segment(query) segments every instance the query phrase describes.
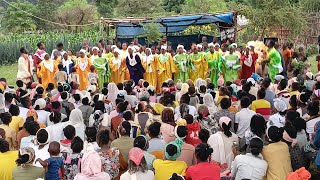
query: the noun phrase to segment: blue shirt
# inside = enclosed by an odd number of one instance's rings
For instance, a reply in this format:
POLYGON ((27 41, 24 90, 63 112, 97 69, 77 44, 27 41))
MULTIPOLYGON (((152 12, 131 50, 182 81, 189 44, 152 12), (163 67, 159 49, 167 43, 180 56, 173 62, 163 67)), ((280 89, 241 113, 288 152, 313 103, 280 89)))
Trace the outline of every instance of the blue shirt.
POLYGON ((59 171, 59 170, 63 165, 63 161, 62 157, 49 157, 51 158, 47 159, 48 165, 48 170, 46 174, 45 175, 45 179, 48 180, 60 180, 59 171))

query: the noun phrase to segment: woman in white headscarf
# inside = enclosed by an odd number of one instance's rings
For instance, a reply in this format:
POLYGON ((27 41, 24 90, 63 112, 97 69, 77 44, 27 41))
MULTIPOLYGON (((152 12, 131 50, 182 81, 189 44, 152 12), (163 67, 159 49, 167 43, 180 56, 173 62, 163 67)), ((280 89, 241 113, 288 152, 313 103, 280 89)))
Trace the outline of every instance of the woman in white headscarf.
POLYGON ((118 88, 115 83, 109 83, 107 89, 108 87, 108 93, 107 100, 109 100, 112 104, 114 108, 116 106, 116 102, 117 96, 119 92, 118 88))
POLYGON ((188 93, 189 85, 186 83, 182 83, 181 89, 178 93, 177 91, 175 99, 177 102, 180 102, 181 96, 184 94, 188 93))
POLYGON ((278 112, 269 117, 269 120, 267 124, 267 128, 269 128, 271 126, 277 126, 278 128, 283 127, 284 127, 285 123, 285 117, 287 109, 287 105, 286 104, 282 99, 279 98, 275 99, 274 100, 274 109, 278 112))
POLYGON ((33 106, 37 113, 38 117, 38 121, 47 126, 50 125, 47 123, 50 123, 49 120, 50 122, 49 118, 50 112, 43 110, 45 109, 47 105, 45 99, 41 98, 36 100, 34 106, 33 106))
POLYGON ((215 103, 212 95, 208 93, 204 95, 203 100, 204 105, 208 107, 209 113, 211 115, 212 115, 218 111, 218 109, 215 103))
POLYGON ((69 119, 69 125, 71 125, 75 127, 76 131, 76 136, 79 136, 82 140, 86 140, 84 139, 85 131, 85 126, 83 118, 82 111, 78 109, 75 109, 71 111, 69 119))

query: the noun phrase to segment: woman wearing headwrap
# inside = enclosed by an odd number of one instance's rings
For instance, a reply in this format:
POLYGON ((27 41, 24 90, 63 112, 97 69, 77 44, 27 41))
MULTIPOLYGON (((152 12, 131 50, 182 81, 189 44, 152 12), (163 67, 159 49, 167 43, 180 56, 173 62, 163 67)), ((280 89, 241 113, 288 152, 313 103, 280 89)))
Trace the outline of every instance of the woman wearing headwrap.
POLYGON ((192 52, 189 56, 189 60, 191 64, 191 68, 189 68, 189 75, 191 80, 195 81, 197 78, 206 79, 208 71, 208 63, 204 58, 203 54, 199 52, 198 51, 197 47, 194 47, 193 50, 193 54, 192 52))
POLYGON ((116 102, 117 96, 119 91, 118 88, 115 83, 109 83, 107 88, 108 90, 107 101, 108 99, 111 103, 114 108, 116 106, 116 102))
POLYGON ((97 73, 99 77, 98 80, 99 88, 102 89, 103 87, 103 83, 105 82, 109 82, 110 80, 111 73, 110 68, 108 61, 105 57, 102 56, 102 52, 100 51, 98 51, 98 57, 95 58, 93 62, 94 68, 95 66, 96 73, 97 73))
POLYGON ((35 153, 34 149, 30 148, 31 147, 27 147, 19 150, 19 155, 17 160, 16 161, 18 168, 17 166, 14 170, 13 168, 12 175, 13 179, 18 180, 34 180, 40 178, 44 178, 45 170, 44 168, 40 167, 33 166, 33 163, 35 159, 35 153))
POLYGON ((210 135, 216 133, 218 131, 219 127, 218 123, 217 122, 209 113, 209 111, 208 106, 204 105, 200 105, 198 108, 198 114, 197 121, 200 123, 201 129, 205 129, 209 131, 210 135))
MULTIPOLYGON (((39 129, 35 136, 31 145, 35 152, 35 159, 39 159, 38 158, 42 159, 46 159, 50 158, 50 155, 48 149, 49 149, 50 135, 46 129, 39 129)), ((39 162, 35 162, 32 164, 38 167, 43 167, 39 162)))
POLYGON ((225 82, 229 81, 231 82, 236 79, 239 79, 239 77, 241 70, 241 64, 239 58, 239 56, 234 52, 234 48, 231 44, 229 47, 229 53, 224 56, 224 64, 225 68, 224 77, 225 82))
POLYGON ((77 70, 77 74, 79 75, 79 79, 80 83, 79 86, 79 90, 86 90, 87 87, 89 83, 88 78, 88 74, 90 71, 90 66, 92 65, 90 61, 85 54, 86 53, 85 50, 80 50, 80 56, 77 60, 76 66, 77 70))
POLYGON ((45 109, 47 106, 45 99, 41 98, 36 100, 34 106, 33 106, 38 116, 38 120, 37 121, 47 126, 48 125, 50 112, 46 111, 45 110, 45 109))
POLYGON ((186 143, 186 139, 188 135, 188 130, 186 126, 182 125, 177 125, 175 128, 175 134, 176 138, 179 138, 183 140, 183 143, 181 147, 181 153, 177 160, 180 161, 184 161, 188 166, 188 167, 196 164, 196 160, 197 160, 195 156, 195 148, 192 144, 186 143))
POLYGON ((208 108, 209 112, 209 114, 213 116, 218 110, 218 108, 215 103, 214 100, 213 96, 210 94, 208 93, 204 95, 203 99, 204 105, 208 108))
POLYGON ((85 126, 83 118, 82 111, 78 109, 75 109, 71 111, 69 119, 69 125, 71 125, 75 127, 76 131, 76 136, 79 136, 83 141, 85 138, 85 126))
POLYGON ((139 148, 133 147, 129 152, 129 156, 128 171, 121 175, 120 180, 129 180, 140 179, 138 180, 148 179, 152 180, 154 179, 154 175, 153 171, 149 170, 148 170, 146 161, 144 156, 144 152, 139 148))
POLYGON ((84 154, 82 159, 81 160, 81 173, 79 173, 75 176, 74 180, 109 180, 111 179, 108 173, 102 172, 102 165, 99 154, 98 153, 94 151, 90 151, 90 152, 84 154))
POLYGON ((226 117, 221 117, 219 120, 219 125, 221 129, 221 130, 216 133, 211 135, 208 140, 207 142, 214 150, 213 154, 212 152, 211 160, 219 164, 222 172, 229 172, 231 168, 231 164, 236 154, 234 154, 235 146, 239 145, 239 140, 237 135, 230 131, 232 122, 230 118, 226 117))
POLYGON ((39 65, 37 71, 37 73, 38 77, 42 79, 42 84, 44 88, 48 88, 47 87, 49 83, 57 84, 54 81, 54 75, 57 70, 57 68, 54 61, 50 59, 50 58, 49 54, 45 53, 44 53, 42 58, 43 60, 39 65))
POLYGON ((255 73, 255 67, 256 61, 255 63, 256 58, 252 57, 252 55, 250 51, 250 47, 246 47, 245 52, 241 55, 240 59, 242 63, 241 78, 242 79, 249 79, 247 78, 251 77, 252 73, 255 73))
POLYGON ((167 46, 161 46, 161 53, 158 60, 159 60, 157 64, 157 70, 158 74, 157 79, 158 79, 157 84, 157 92, 159 92, 163 82, 164 82, 169 79, 172 79, 173 74, 176 73, 176 67, 175 65, 172 57, 171 54, 166 52, 167 48, 167 46))
POLYGON ((179 102, 180 102, 181 96, 184 94, 188 93, 189 85, 186 83, 182 83, 181 90, 180 91, 176 93, 175 98, 176 101, 179 102))
POLYGON ((282 127, 285 125, 285 117, 287 109, 287 106, 285 102, 279 98, 273 100, 274 102, 274 107, 277 112, 269 117, 269 121, 267 123, 267 127, 273 126, 282 127))
POLYGON ((185 176, 187 165, 185 162, 181 161, 176 161, 176 160, 181 154, 181 150, 183 142, 181 138, 177 138, 173 141, 172 141, 166 145, 165 152, 165 160, 157 159, 153 162, 153 166, 155 170, 155 180, 160 180, 169 179, 172 175, 174 173, 178 174, 182 176, 185 176))
POLYGON ((157 87, 157 65, 158 61, 156 57, 157 56, 152 55, 151 50, 152 49, 148 48, 146 50, 146 56, 144 56, 142 60, 142 64, 146 72, 145 73, 145 80, 149 82, 151 86, 157 87))
POLYGON ((114 56, 109 60, 110 64, 111 73, 111 77, 110 81, 117 84, 117 83, 121 83, 123 82, 125 78, 125 74, 127 69, 126 65, 121 53, 121 50, 117 49, 115 49, 113 53, 114 56))
MULTIPOLYGON (((133 143, 133 146, 139 148, 143 151, 144 157, 147 165, 147 169, 152 170, 153 170, 153 162, 156 158, 156 157, 148 152, 147 151, 148 147, 149 149, 149 143, 147 137, 143 135, 140 135, 136 137, 133 143)), ((130 157, 130 151, 129 153, 129 159, 130 157)))
POLYGON ((284 129, 283 128, 279 128, 275 126, 271 126, 267 131, 268 136, 269 140, 270 138, 271 144, 268 145, 263 147, 262 155, 264 160, 267 161, 268 165, 267 175, 266 175, 265 179, 269 180, 280 179, 286 179, 287 175, 291 172, 292 172, 291 161, 289 152, 289 148, 287 144, 281 141, 281 140, 283 136, 284 129))
POLYGON ((188 78, 189 80, 188 69, 188 56, 184 51, 184 46, 182 45, 178 45, 177 47, 177 51, 178 53, 173 58, 177 68, 177 72, 178 71, 175 77, 175 81, 180 80, 182 81, 180 82, 185 82, 188 78))

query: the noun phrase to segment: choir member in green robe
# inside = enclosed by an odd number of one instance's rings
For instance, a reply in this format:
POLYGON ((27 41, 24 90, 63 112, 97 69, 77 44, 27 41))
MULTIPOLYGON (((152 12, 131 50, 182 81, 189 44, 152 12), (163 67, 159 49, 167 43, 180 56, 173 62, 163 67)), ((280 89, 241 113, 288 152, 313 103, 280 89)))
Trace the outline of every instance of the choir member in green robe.
POLYGON ((99 79, 98 85, 99 83, 99 88, 102 89, 103 87, 104 82, 109 82, 110 80, 111 72, 110 67, 108 61, 109 60, 104 57, 102 57, 102 53, 100 50, 98 54, 99 57, 94 60, 93 64, 95 67, 97 75, 98 73, 99 79))
POLYGON ((235 80, 239 79, 239 74, 241 67, 240 59, 238 55, 234 52, 234 46, 229 45, 229 53, 224 56, 224 60, 225 70, 224 76, 225 82, 229 81, 233 82, 235 80))
POLYGON ((176 72, 175 80, 176 82, 180 79, 182 83, 189 79, 188 70, 188 56, 184 51, 184 46, 182 45, 178 45, 177 49, 177 53, 173 58, 177 68, 178 72, 177 74, 176 72))

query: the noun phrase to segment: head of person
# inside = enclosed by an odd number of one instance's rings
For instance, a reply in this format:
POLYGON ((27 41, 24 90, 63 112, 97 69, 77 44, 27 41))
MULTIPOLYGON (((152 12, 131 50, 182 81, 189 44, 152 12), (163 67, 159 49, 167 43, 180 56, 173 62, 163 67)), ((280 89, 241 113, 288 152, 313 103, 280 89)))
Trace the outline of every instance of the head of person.
POLYGON ((174 115, 174 113, 172 109, 170 108, 166 108, 162 111, 161 116, 161 118, 162 122, 175 126, 174 115))
POLYGON ((188 124, 192 124, 194 121, 194 119, 192 115, 190 114, 185 114, 183 117, 183 119, 185 119, 187 123, 188 124))
POLYGON ((175 134, 176 138, 178 138, 185 139, 188 134, 188 130, 186 126, 178 125, 176 126, 175 127, 175 134))
POLYGON ((232 135, 231 130, 230 132, 231 126, 231 119, 227 117, 223 116, 225 117, 221 117, 219 120, 219 125, 224 134, 228 137, 231 137, 232 135))
POLYGON ((309 116, 317 116, 319 113, 319 101, 312 101, 314 102, 310 102, 307 107, 307 109, 309 116))
POLYGON ((97 137, 97 129, 94 127, 86 127, 85 132, 85 134, 87 138, 87 140, 89 143, 94 142, 96 141, 97 137))
POLYGON ((21 48, 20 49, 20 53, 23 54, 28 54, 28 50, 24 47, 23 47, 21 48))
POLYGON ((150 124, 148 128, 148 135, 152 138, 157 138, 159 137, 160 131, 161 123, 157 122, 153 122, 155 123, 150 124))
POLYGON ((11 104, 9 108, 9 113, 13 116, 19 116, 20 112, 20 110, 18 106, 13 104, 11 104))
POLYGON ((259 156, 262 151, 263 147, 263 141, 259 138, 253 138, 250 140, 250 144, 249 145, 251 154, 255 156, 259 156))
POLYGON ((293 82, 291 86, 291 90, 294 91, 298 91, 300 88, 300 84, 297 82, 293 82))
POLYGON ((285 102, 281 99, 279 98, 277 98, 273 100, 274 102, 274 108, 275 108, 277 112, 279 112, 280 115, 285 116, 287 110, 287 106, 285 102))
POLYGON ((210 136, 210 132, 206 129, 201 129, 199 132, 199 139, 200 139, 202 143, 207 143, 208 140, 210 136))
POLYGON ((248 108, 250 106, 251 102, 251 100, 246 96, 245 96, 241 98, 240 102, 241 108, 248 108))
POLYGON ((166 145, 165 150, 165 158, 168 160, 175 161, 181 154, 182 147, 183 141, 181 138, 177 138, 173 141, 172 141, 166 145))
POLYGON ((60 144, 58 142, 54 141, 49 144, 49 149, 48 149, 50 156, 58 156, 60 153, 60 144))
POLYGON ((282 79, 278 84, 278 90, 285 90, 288 84, 288 83, 286 79, 282 79))
POLYGON ((3 124, 8 125, 10 124, 12 120, 12 116, 11 113, 7 112, 0 114, 0 117, 3 124))
POLYGON ((16 161, 17 166, 23 166, 28 165, 33 163, 35 159, 35 152, 33 148, 29 147, 24 147, 26 148, 22 148, 19 150, 18 159, 16 161))
POLYGON ((301 132, 302 130, 306 130, 306 122, 303 118, 299 117, 295 118, 291 121, 291 123, 295 128, 297 132, 301 132))
POLYGON ((279 142, 281 141, 283 136, 284 128, 279 128, 275 126, 271 126, 270 128, 269 126, 267 133, 268 137, 271 141, 272 142, 274 143, 279 142))
POLYGON ((220 103, 220 107, 225 110, 229 108, 231 105, 231 100, 228 98, 223 98, 220 103))
POLYGON ((43 42, 39 42, 38 44, 37 42, 37 47, 42 50, 45 49, 45 44, 43 42))
POLYGON ((219 88, 219 96, 224 96, 228 94, 228 89, 225 87, 223 86, 219 88))
POLYGON ((298 112, 294 110, 288 110, 285 117, 286 121, 287 122, 291 122, 291 124, 294 120, 295 119, 299 117, 300 117, 300 116, 299 112, 298 112))
POLYGON ((63 42, 62 44, 61 42, 57 44, 57 49, 58 51, 62 51, 63 49, 63 42))
POLYGON ((149 143, 147 137, 143 135, 140 135, 138 136, 134 139, 133 146, 136 147, 140 148, 141 150, 146 151, 149 147, 149 143))
POLYGON ((297 97, 298 96, 294 95, 290 97, 289 104, 292 109, 296 109, 298 105, 297 98, 297 97))
POLYGON ((205 143, 202 143, 198 145, 195 149, 195 155, 198 161, 198 163, 201 162, 208 162, 208 161, 210 157, 213 152, 213 150, 209 145, 205 143))
POLYGON ((61 120, 61 115, 60 111, 54 111, 50 113, 49 117, 50 121, 54 123, 55 124, 59 123, 61 120))
POLYGON ((275 45, 275 41, 273 40, 269 40, 268 44, 267 42, 267 47, 269 48, 273 48, 275 45))
POLYGON ((75 137, 76 133, 75 127, 71 125, 67 125, 63 130, 64 136, 67 138, 65 139, 71 140, 75 137))
POLYGON ((125 102, 121 102, 117 104, 117 112, 120 113, 124 113, 122 112, 126 111, 128 104, 128 103, 126 100, 125 102))
POLYGON ((252 116, 251 120, 250 125, 251 132, 258 136, 258 137, 263 138, 261 137, 265 134, 266 128, 266 123, 264 117, 259 114, 254 114, 256 115, 252 116))
POLYGON ((266 94, 266 92, 264 88, 260 88, 262 89, 259 89, 257 95, 258 99, 264 99, 266 94))
POLYGON ((71 143, 71 148, 73 153, 80 153, 83 149, 84 143, 82 139, 78 136, 74 137, 74 138, 71 143))
POLYGON ((100 147, 105 147, 103 146, 109 147, 109 143, 111 143, 110 138, 110 131, 107 129, 103 130, 100 130, 97 135, 96 139, 97 143, 99 146, 100 147))
POLYGON ((124 121, 119 125, 118 130, 119 134, 122 136, 129 136, 130 134, 131 129, 131 125, 128 121, 124 121))
POLYGON ((10 149, 9 144, 5 139, 1 138, 0 139, 0 152, 3 153, 8 152, 10 149))
POLYGON ((133 174, 139 172, 144 173, 148 171, 147 163, 145 159, 143 150, 140 149, 142 148, 134 147, 129 151, 128 157, 129 159, 128 166, 128 170, 129 174, 133 174))

